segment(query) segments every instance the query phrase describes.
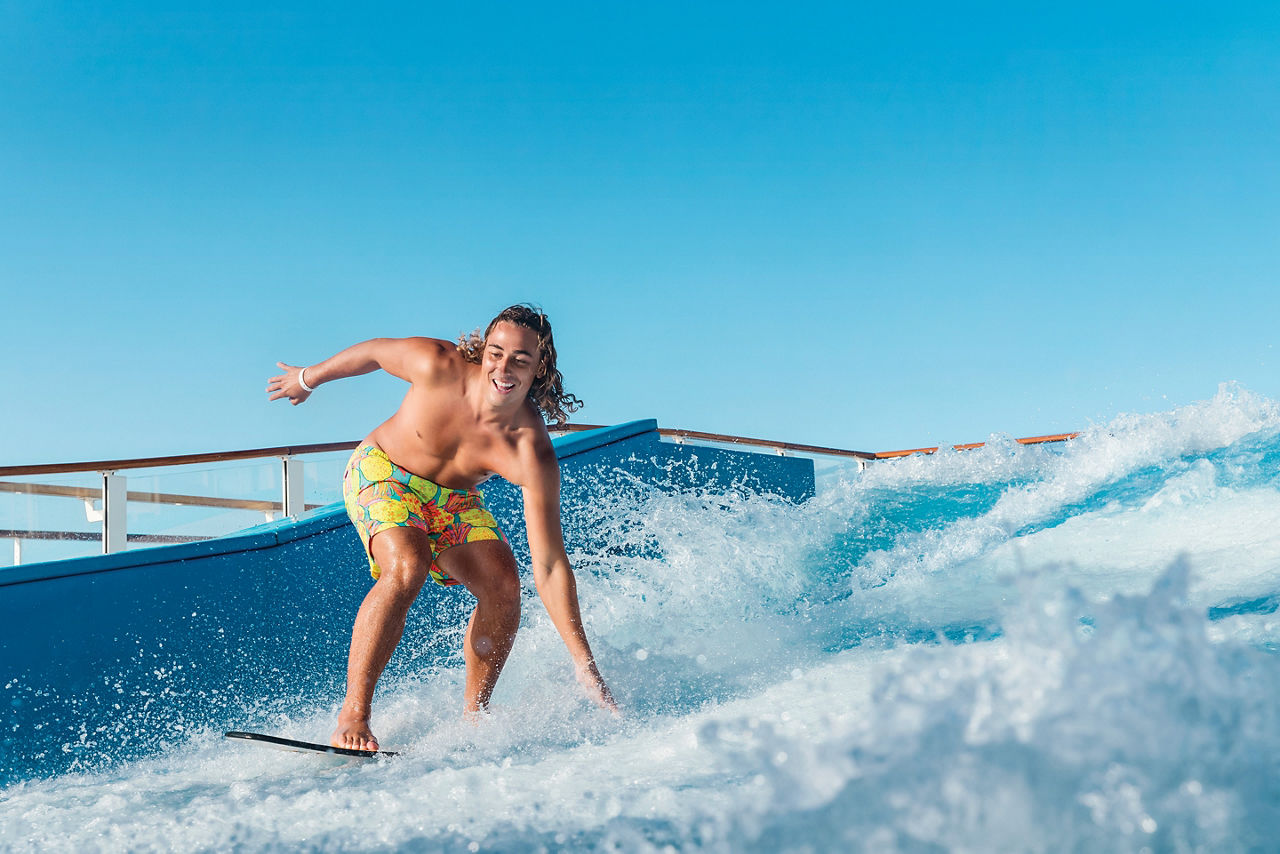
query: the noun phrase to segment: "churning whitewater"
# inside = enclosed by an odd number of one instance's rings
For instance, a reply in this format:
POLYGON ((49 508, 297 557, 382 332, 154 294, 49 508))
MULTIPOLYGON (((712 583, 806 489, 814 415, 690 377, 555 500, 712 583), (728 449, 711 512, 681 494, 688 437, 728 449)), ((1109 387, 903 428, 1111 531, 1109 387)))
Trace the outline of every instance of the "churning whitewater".
MULTIPOLYGON (((457 655, 431 656, 381 690, 374 724, 385 747, 404 752, 394 761, 352 762, 280 753, 226 741, 211 727, 142 734, 160 744, 146 760, 122 761, 106 752, 87 770, 13 783, 0 791, 0 848, 21 851, 389 850, 406 851, 678 850, 739 851, 1236 850, 1271 847, 1280 832, 1280 661, 1280 404, 1228 385, 1209 400, 1160 414, 1120 417, 1062 445, 1029 447, 995 436, 984 448, 822 472, 817 496, 800 506, 767 496, 604 486, 564 512, 608 533, 609 551, 573 554, 585 614, 602 669, 627 713, 616 720, 578 694, 563 647, 530 590, 520 634, 488 717, 475 726, 460 721, 462 666, 457 655)), ((336 712, 283 699, 238 712, 246 728, 323 741, 336 712)))

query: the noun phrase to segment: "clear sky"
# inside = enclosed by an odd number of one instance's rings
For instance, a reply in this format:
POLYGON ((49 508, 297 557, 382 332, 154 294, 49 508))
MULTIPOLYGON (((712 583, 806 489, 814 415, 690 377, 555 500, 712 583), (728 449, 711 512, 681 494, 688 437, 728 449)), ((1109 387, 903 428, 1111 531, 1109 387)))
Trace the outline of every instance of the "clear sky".
POLYGON ((664 425, 871 450, 1076 430, 1126 412, 1156 411, 1210 397, 1225 380, 1280 399, 1276 343, 1280 295, 1280 3, 431 3, 377 4, 22 0, 0 4, 0 464, 87 460, 358 439, 396 407, 402 384, 369 376, 326 386, 303 407, 267 403, 264 389, 278 359, 306 365, 364 338, 421 334, 453 338, 515 301, 540 302, 554 322, 567 386, 588 403, 576 420, 604 424, 654 416, 664 425))

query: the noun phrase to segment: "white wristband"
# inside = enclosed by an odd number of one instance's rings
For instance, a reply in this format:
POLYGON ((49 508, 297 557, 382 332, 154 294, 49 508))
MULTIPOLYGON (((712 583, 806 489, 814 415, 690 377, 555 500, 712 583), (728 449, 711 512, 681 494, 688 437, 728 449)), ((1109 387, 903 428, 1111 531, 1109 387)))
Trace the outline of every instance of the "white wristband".
POLYGON ((308 393, 314 392, 315 389, 307 384, 304 376, 306 368, 300 369, 298 376, 298 383, 308 393))

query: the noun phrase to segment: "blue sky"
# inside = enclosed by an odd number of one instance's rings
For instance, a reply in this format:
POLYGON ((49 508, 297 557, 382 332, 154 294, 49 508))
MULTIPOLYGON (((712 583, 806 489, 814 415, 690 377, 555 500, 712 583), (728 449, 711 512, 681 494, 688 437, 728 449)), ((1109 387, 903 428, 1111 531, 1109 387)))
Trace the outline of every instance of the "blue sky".
POLYGON ((1226 380, 1280 399, 1275 344, 1280 303, 1280 8, 1272 4, 773 4, 437 4, 85 3, 33 1, 0 5, 0 286, 2 290, 0 465, 85 460, 358 439, 398 405, 400 382, 371 376, 327 386, 302 408, 267 403, 263 389, 277 359, 306 365, 362 338, 422 334, 453 338, 514 301, 540 302, 555 323, 566 385, 588 403, 576 419, 601 424, 655 416, 662 425, 872 450, 1055 432, 1207 398, 1226 380))

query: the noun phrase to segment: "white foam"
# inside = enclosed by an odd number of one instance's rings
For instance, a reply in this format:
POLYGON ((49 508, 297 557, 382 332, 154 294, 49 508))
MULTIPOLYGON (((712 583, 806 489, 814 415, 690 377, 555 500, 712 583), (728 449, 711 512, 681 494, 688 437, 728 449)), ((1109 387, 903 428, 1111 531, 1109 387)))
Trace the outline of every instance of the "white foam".
MULTIPOLYGON (((1274 646, 1280 638, 1280 617, 1264 613, 1209 620, 1210 604, 1280 593, 1280 478, 1264 469, 1280 423, 1275 403, 1226 387, 1210 401, 1159 415, 1122 418, 1059 448, 1028 448, 999 437, 982 450, 898 461, 842 480, 801 508, 768 498, 648 491, 602 495, 596 520, 618 553, 575 555, 585 616, 602 667, 628 713, 620 721, 594 708, 577 689, 562 642, 532 598, 490 717, 475 727, 460 721, 461 669, 430 669, 381 689, 374 720, 385 746, 404 751, 394 762, 344 762, 275 752, 195 731, 161 757, 14 785, 0 793, 0 848, 19 851, 382 850, 923 850, 1234 850, 1268 847, 1280 825, 1272 772, 1280 745, 1274 646), (937 640, 958 626, 987 627, 994 639, 957 645, 937 640)), ((256 718, 280 733, 317 741, 331 729, 334 708, 297 708, 256 718)))

